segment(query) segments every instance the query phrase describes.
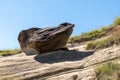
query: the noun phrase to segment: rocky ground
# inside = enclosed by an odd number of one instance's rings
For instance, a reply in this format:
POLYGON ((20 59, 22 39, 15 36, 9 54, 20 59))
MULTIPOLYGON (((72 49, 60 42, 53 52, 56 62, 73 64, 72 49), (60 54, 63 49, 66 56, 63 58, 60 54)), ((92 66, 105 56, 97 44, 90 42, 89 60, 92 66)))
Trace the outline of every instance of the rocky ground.
POLYGON ((70 47, 71 50, 69 51, 62 51, 62 50, 50 52, 45 54, 39 55, 35 55, 27 56, 23 53, 15 55, 4 57, 0 57, 0 80, 8 79, 9 80, 30 80, 95 80, 95 75, 94 70, 96 66, 100 66, 98 65, 109 61, 114 61, 120 63, 119 60, 120 62, 119 56, 120 58, 120 46, 115 46, 115 45, 105 49, 94 51, 86 51, 85 49, 86 45, 83 44, 81 45, 70 47), (74 50, 72 49, 76 49, 76 51, 74 50))

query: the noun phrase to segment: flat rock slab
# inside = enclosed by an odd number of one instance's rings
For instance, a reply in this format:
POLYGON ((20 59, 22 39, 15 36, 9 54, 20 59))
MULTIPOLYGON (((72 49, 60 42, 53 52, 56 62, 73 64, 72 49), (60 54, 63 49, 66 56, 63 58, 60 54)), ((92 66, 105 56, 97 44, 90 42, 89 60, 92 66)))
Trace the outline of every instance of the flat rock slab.
MULTIPOLYGON (((82 80, 95 80, 94 77, 94 69, 96 65, 112 60, 113 60, 120 57, 120 46, 116 47, 111 47, 97 51, 93 53, 90 52, 92 51, 56 51, 45 53, 47 54, 35 55, 27 56, 23 53, 11 56, 5 57, 0 57, 0 80, 4 80, 6 78, 7 78, 6 80, 35 80, 33 79, 40 80, 72 80, 75 78, 82 80), (53 59, 49 58, 52 57, 53 59), (56 56, 55 58, 53 57, 56 56)), ((120 64, 120 60, 115 60, 115 62, 119 62, 120 64)))

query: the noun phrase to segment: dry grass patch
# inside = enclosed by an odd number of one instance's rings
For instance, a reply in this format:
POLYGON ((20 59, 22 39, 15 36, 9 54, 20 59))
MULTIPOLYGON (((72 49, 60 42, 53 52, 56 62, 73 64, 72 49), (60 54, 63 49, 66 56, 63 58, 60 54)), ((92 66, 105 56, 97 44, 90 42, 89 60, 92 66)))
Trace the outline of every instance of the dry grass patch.
POLYGON ((110 62, 103 65, 99 66, 95 69, 95 72, 97 80, 120 80, 120 64, 110 62))
POLYGON ((118 45, 120 44, 120 30, 116 31, 118 32, 115 32, 110 36, 104 39, 97 41, 92 41, 88 43, 86 48, 87 50, 92 49, 96 50, 99 49, 106 48, 115 44, 118 45))

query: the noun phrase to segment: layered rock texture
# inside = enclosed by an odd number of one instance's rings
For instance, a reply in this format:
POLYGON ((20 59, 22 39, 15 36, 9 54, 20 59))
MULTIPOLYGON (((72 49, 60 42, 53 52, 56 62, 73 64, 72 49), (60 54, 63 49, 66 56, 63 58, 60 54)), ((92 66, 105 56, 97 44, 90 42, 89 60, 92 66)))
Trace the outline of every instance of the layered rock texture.
POLYGON ((31 28, 27 30, 24 30, 19 33, 18 40, 20 44, 21 48, 23 51, 24 52, 29 55, 32 54, 37 54, 35 53, 39 54, 51 51, 56 50, 63 48, 64 48, 67 43, 67 41, 71 34, 73 30, 74 24, 67 23, 64 23, 60 24, 60 25, 56 27, 46 28, 31 28))
MULTIPOLYGON (((37 55, 37 54, 35 55, 27 56, 23 53, 11 56, 5 57, 0 57, 0 80, 98 80, 95 76, 95 69, 97 66, 101 66, 101 64, 104 64, 110 61, 120 64, 120 46, 112 46, 108 48, 99 50, 95 52, 91 51, 86 51, 85 48, 86 45, 78 45, 80 46, 72 47, 72 49, 78 49, 78 51, 61 51, 63 50, 49 52, 45 54, 37 55)), ((103 80, 105 80, 104 78, 103 80)))

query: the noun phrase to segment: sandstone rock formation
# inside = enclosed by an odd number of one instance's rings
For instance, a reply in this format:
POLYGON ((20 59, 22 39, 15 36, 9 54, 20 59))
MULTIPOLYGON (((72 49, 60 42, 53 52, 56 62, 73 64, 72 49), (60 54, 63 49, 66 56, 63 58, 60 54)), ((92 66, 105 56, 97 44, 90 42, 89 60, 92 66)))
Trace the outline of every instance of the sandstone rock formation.
POLYGON ((30 54, 36 54, 36 53, 38 54, 51 51, 56 50, 62 48, 64 48, 67 42, 67 41, 71 34, 73 30, 74 24, 67 23, 63 23, 61 24, 57 27, 47 28, 31 28, 27 30, 24 30, 19 33, 18 40, 20 44, 21 48, 23 51, 24 52, 29 55, 30 54))

